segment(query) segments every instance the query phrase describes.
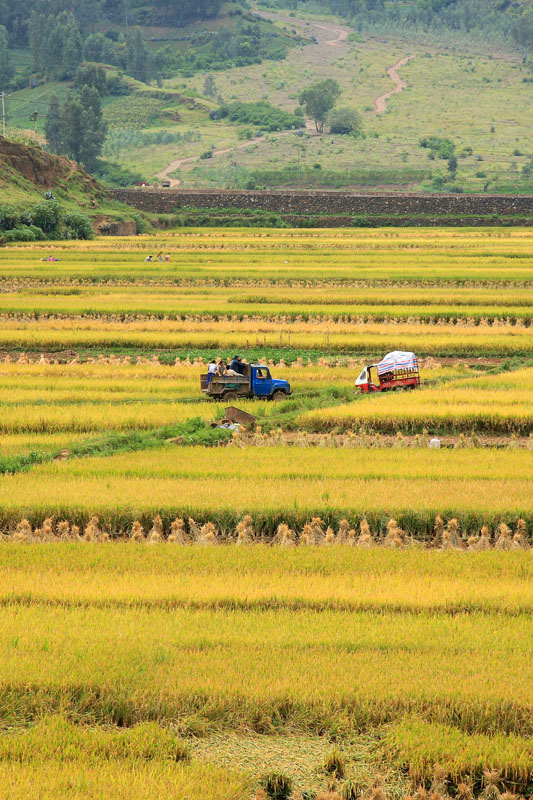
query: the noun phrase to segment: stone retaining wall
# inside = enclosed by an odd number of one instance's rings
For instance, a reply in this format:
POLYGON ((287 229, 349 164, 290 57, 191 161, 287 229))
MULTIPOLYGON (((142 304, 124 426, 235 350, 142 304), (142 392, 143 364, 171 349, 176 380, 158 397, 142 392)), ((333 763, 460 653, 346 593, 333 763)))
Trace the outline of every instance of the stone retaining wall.
MULTIPOLYGON (((302 191, 184 190, 116 189, 111 192, 115 198, 146 212, 161 213, 174 213, 185 207, 196 208, 231 208, 254 209, 297 215, 327 215, 344 214, 377 215, 387 217, 399 215, 407 217, 452 215, 473 217, 496 216, 494 217, 517 216, 529 218, 526 224, 533 224, 533 195, 477 195, 455 194, 451 195, 429 194, 353 194, 348 192, 302 191)), ((472 220, 466 224, 481 224, 472 220)))

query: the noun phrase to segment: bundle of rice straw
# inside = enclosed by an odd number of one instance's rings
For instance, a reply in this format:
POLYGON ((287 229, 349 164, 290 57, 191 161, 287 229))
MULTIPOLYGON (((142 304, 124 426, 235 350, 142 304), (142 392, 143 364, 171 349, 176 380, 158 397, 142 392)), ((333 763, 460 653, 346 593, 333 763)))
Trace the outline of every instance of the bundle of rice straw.
POLYGON ((17 542, 31 542, 33 539, 33 534, 32 527, 27 518, 23 518, 22 520, 18 522, 15 531, 13 535, 13 540, 17 542))
POLYGON ((191 516, 188 519, 189 532, 191 537, 194 542, 198 541, 201 535, 201 527, 191 516))
POLYGON ((442 535, 442 541, 441 545, 442 549, 463 549, 463 544, 460 537, 460 526, 458 521, 455 517, 449 520, 445 530, 442 535))
POLYGON ((328 526, 328 527, 325 533, 322 543, 325 546, 329 546, 335 543, 335 534, 332 528, 328 526))
POLYGON ((512 531, 507 525, 508 524, 502 522, 498 525, 498 529, 499 535, 495 543, 495 549, 500 550, 510 550, 511 548, 512 541, 511 537, 512 531))
POLYGON ((441 516, 439 515, 435 518, 434 529, 434 537, 432 541, 432 546, 436 548, 441 546, 442 542, 442 538, 444 530, 444 522, 441 516))
POLYGON ((511 549, 516 550, 529 550, 529 544, 527 538, 527 530, 526 523, 523 519, 519 519, 517 523, 517 528, 512 540, 511 549))
POLYGON ((53 522, 52 518, 46 518, 43 523, 42 530, 42 540, 46 542, 52 542, 57 541, 57 537, 54 529, 53 522))
POLYGON ((342 519, 339 524, 337 535, 335 540, 336 544, 345 544, 348 538, 350 527, 348 520, 342 519))
POLYGON ((196 541, 198 544, 205 545, 214 545, 218 543, 218 532, 215 526, 212 522, 207 522, 201 527, 200 534, 196 541))
POLYGON ((403 549, 405 546, 406 533, 398 525, 397 521, 392 517, 387 524, 387 534, 384 541, 384 546, 393 549, 403 549))
POLYGON ((184 520, 181 518, 176 518, 171 524, 171 531, 168 538, 168 542, 174 543, 182 545, 187 544, 188 538, 185 526, 184 520))
POLYGON ((246 514, 242 520, 237 524, 235 532, 236 534, 236 544, 240 546, 251 544, 254 540, 255 536, 253 526, 253 520, 251 514, 246 514))
POLYGON ((130 541, 139 542, 145 542, 145 534, 144 529, 141 523, 137 520, 133 521, 132 529, 130 535, 130 541))
POLYGON ((57 534, 59 539, 63 541, 70 541, 71 539, 70 524, 67 520, 63 520, 58 523, 57 528, 57 534))
POLYGON ((362 519, 360 523, 360 534, 357 541, 357 546, 361 548, 367 549, 372 547, 374 545, 374 541, 370 527, 366 519, 362 519))
POLYGON ((147 544, 152 544, 161 543, 164 539, 164 533, 162 520, 159 514, 153 519, 153 526, 150 531, 147 540, 147 544))
POLYGON ((295 536, 295 532, 285 523, 279 523, 273 542, 275 544, 282 547, 293 547, 296 545, 295 536))

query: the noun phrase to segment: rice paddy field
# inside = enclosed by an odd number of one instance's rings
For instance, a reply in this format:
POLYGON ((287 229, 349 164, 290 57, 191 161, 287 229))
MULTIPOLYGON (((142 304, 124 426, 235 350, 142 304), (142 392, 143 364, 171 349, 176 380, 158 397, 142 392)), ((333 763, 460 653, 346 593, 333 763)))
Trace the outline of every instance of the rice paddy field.
POLYGON ((532 233, 521 229, 439 230, 190 230, 148 237, 12 245, 0 251, 0 796, 12 798, 186 798, 190 800, 311 800, 450 800, 510 800, 533 792, 533 649, 533 474, 532 233), (257 417, 253 429, 218 428, 226 405, 203 398, 199 378, 211 357, 229 359, 236 352, 291 383, 292 395, 278 404, 248 399, 237 405, 257 417), (412 350, 420 357, 422 386, 414 392, 357 395, 353 384, 361 369, 395 348, 412 350), (145 263, 144 258, 161 250, 170 254, 169 262, 145 263))

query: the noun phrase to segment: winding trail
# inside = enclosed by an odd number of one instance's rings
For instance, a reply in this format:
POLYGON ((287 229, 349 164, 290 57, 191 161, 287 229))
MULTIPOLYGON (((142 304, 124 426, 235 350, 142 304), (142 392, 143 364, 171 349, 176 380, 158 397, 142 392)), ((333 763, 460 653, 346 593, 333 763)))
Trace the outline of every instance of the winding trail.
POLYGON ((325 44, 329 46, 341 46, 347 43, 348 39, 348 32, 346 29, 336 28, 317 23, 313 23, 313 27, 316 28, 327 31, 328 33, 333 32, 338 33, 337 38, 325 41, 325 44))
POLYGON ((374 110, 376 114, 380 114, 386 111, 387 107, 387 100, 392 96, 402 91, 407 87, 407 83, 399 76, 398 69, 399 69, 407 64, 414 56, 409 56, 403 58, 397 62, 387 70, 387 73, 395 85, 393 89, 387 93, 379 96, 374 102, 374 110))
MULTIPOLYGON (((316 32, 318 42, 314 45, 307 45, 314 49, 318 48, 323 52, 332 48, 342 48, 348 46, 348 36, 351 30, 338 25, 330 25, 311 21, 310 27, 316 32)), ((170 181, 170 188, 180 186, 180 179, 170 177, 171 173, 179 169, 184 165, 201 161, 199 156, 194 156, 174 160, 154 176, 158 180, 170 181)), ((256 146, 266 142, 266 138, 249 140, 227 148, 216 149, 211 152, 214 157, 240 151, 252 146, 256 146)), ((263 17, 298 26, 299 20, 272 12, 261 9, 260 12, 263 17)), ((318 135, 312 120, 307 120, 305 126, 309 134, 314 136, 318 135)), ((294 135, 294 130, 273 132, 276 137, 294 135)), ((328 58, 332 58, 331 53, 328 58)), ((334 58, 338 58, 335 53, 334 58)))

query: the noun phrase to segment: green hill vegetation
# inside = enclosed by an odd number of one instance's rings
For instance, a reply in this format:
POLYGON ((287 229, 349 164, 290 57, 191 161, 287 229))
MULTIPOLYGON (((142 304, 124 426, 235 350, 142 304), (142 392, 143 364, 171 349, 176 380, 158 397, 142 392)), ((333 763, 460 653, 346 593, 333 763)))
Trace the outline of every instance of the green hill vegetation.
POLYGON ((160 0, 147 5, 123 0, 98 0, 88 8, 56 0, 53 7, 41 0, 29 0, 24 13, 0 2, 0 89, 7 89, 7 137, 33 129, 36 143, 76 160, 110 186, 167 180, 185 187, 261 188, 266 187, 394 188, 415 190, 532 193, 533 144, 529 115, 533 65, 530 55, 533 3, 527 0, 386 0, 259 0, 256 7, 246 0, 171 3, 160 0), (317 136, 312 118, 305 120, 299 100, 302 89, 324 78, 335 80, 340 90, 337 106, 342 117, 358 119, 355 131, 325 124, 323 135, 317 136), (432 139, 447 141, 451 149, 446 158, 436 149, 421 144, 432 139))

